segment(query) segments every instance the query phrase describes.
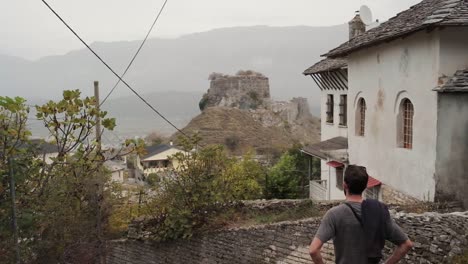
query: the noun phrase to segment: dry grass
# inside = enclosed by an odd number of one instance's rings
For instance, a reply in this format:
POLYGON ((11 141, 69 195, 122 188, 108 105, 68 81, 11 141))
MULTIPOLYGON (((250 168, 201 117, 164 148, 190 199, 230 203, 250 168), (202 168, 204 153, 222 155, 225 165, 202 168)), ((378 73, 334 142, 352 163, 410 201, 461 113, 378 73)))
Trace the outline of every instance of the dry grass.
POLYGON ((230 228, 250 226, 275 223, 285 221, 293 221, 320 216, 322 213, 313 205, 312 201, 303 203, 293 207, 264 210, 260 210, 246 207, 228 209, 212 218, 211 223, 208 229, 213 229, 230 228))

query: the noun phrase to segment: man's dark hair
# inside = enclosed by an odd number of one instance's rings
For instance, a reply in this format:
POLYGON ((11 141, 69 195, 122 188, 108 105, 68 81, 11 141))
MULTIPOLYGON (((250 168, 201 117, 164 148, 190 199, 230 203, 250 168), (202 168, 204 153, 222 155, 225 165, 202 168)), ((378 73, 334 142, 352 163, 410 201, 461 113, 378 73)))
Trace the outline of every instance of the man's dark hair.
POLYGON ((368 175, 365 167, 353 165, 349 165, 345 171, 344 180, 349 189, 349 193, 355 195, 361 195, 366 188, 367 187, 368 179, 368 175))

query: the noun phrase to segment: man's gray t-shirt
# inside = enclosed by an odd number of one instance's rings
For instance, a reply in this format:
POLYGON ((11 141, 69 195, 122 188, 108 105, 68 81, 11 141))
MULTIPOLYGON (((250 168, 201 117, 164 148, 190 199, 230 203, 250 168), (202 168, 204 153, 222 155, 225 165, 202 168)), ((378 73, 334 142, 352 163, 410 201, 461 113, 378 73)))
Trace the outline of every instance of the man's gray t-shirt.
MULTIPOLYGON (((365 238, 363 229, 350 208, 346 204, 342 204, 331 209, 326 213, 316 234, 316 237, 324 243, 332 239, 333 239, 335 254, 335 260, 337 264, 360 264, 367 263, 367 258, 365 238)), ((394 220, 390 218, 386 220, 385 229, 385 239, 388 240, 397 245, 404 242, 409 238, 402 230, 394 221, 394 220)), ((357 214, 361 217, 361 203, 355 202, 346 202, 351 205, 357 214)))

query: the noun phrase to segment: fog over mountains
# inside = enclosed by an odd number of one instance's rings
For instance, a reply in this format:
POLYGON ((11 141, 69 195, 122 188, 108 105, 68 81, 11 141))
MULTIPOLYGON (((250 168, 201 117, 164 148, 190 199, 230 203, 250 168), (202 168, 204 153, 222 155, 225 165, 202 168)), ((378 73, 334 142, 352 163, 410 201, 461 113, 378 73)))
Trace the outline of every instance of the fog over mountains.
MULTIPOLYGON (((208 75, 213 72, 234 74, 241 69, 250 69, 261 72, 270 78, 271 93, 274 99, 285 100, 299 96, 308 98, 313 112, 317 115, 319 107, 319 91, 311 79, 302 75, 302 71, 320 59, 320 55, 346 40, 348 35, 346 25, 328 27, 311 27, 307 26, 285 27, 273 27, 261 26, 226 28, 187 35, 173 39, 149 39, 126 77, 126 81, 172 120, 182 126, 198 113, 198 102, 201 96, 209 87, 208 75)), ((63 89, 80 89, 86 95, 92 95, 94 80, 99 80, 101 85, 101 98, 105 96, 117 80, 87 49, 80 49, 64 55, 45 57, 36 61, 30 61, 6 55, 0 55, 0 95, 27 97, 31 103, 36 103, 49 99, 59 98, 63 89)), ((168 133, 173 131, 132 95, 125 86, 120 85, 104 108, 109 111, 110 115, 118 118, 119 131, 127 134, 132 131, 145 132, 159 130, 168 133)), ((91 45, 118 73, 122 73, 140 43, 139 41, 125 42, 95 43, 91 45)))

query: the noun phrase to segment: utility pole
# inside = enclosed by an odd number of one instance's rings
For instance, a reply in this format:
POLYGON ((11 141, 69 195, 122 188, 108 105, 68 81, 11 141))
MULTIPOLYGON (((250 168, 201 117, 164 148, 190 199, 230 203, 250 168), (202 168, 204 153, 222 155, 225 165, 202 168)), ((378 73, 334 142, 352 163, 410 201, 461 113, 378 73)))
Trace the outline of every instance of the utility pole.
MULTIPOLYGON (((99 243, 98 252, 98 260, 100 264, 106 263, 106 260, 103 249, 104 245, 102 237, 102 210, 103 188, 99 178, 98 177, 97 182, 96 204, 97 208, 97 213, 96 215, 97 219, 96 223, 98 243, 99 243)), ((101 154, 102 145, 101 138, 101 131, 100 108, 99 85, 99 81, 94 81, 94 95, 96 103, 96 108, 97 112, 96 119, 96 125, 95 127, 96 131, 97 153, 99 156, 99 158, 103 158, 101 154)), ((98 169, 98 174, 102 173, 98 169)))
POLYGON ((16 208, 15 187, 12 158, 10 156, 8 159, 9 172, 10 182, 10 192, 12 204, 12 220, 14 236, 14 243, 15 251, 16 263, 19 264, 20 262, 20 253, 18 239, 18 230, 17 221, 16 208))
POLYGON ((98 150, 100 153, 101 147, 101 131, 100 112, 100 106, 99 87, 99 83, 98 81, 94 81, 94 95, 96 102, 96 109, 98 113, 98 114, 96 117, 96 140, 98 144, 98 150))

